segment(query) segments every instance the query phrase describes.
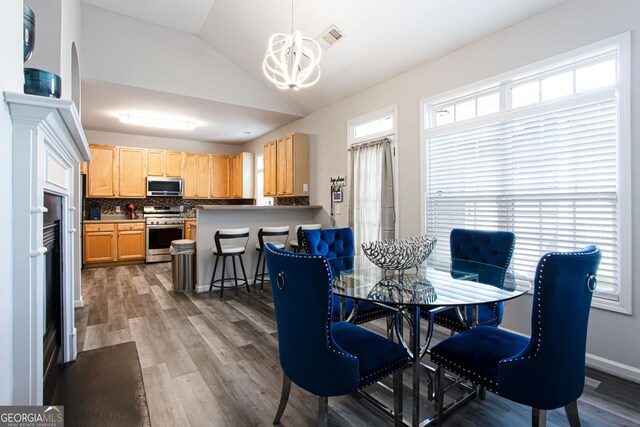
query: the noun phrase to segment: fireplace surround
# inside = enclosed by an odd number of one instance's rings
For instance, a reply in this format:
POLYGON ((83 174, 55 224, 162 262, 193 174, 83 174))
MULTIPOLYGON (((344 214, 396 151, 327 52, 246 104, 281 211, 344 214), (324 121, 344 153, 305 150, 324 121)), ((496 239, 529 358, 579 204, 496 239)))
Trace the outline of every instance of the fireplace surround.
POLYGON ((80 223, 79 184, 79 162, 90 161, 90 153, 77 111, 72 101, 6 92, 4 96, 9 108, 13 124, 12 159, 13 169, 12 195, 13 237, 12 330, 12 393, 14 405, 43 405, 45 314, 45 268, 47 248, 44 241, 44 214, 48 211, 44 202, 45 193, 59 197, 61 214, 59 219, 61 279, 60 298, 62 318, 59 336, 63 363, 74 360, 77 352, 74 317, 74 292, 80 289, 79 240, 77 231, 80 223))

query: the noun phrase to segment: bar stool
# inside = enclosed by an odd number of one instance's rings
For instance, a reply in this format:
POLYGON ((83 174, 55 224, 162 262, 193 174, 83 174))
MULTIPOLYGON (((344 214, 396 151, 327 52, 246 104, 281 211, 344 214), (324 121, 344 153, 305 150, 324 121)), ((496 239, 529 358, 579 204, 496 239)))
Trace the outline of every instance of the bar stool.
POLYGON ((224 287, 226 258, 231 257, 233 266, 235 286, 237 290, 238 284, 238 279, 235 260, 235 257, 238 257, 240 262, 244 279, 244 283, 249 293, 250 291, 246 274, 242 259, 242 256, 245 252, 249 236, 249 228, 238 228, 234 229, 221 229, 217 230, 214 236, 214 240, 215 246, 211 249, 216 258, 209 291, 210 293, 214 286, 220 288, 220 299, 223 299, 223 293, 224 287), (214 280, 220 257, 223 257, 222 268, 222 274, 220 279, 214 280), (221 284, 216 285, 217 281, 221 284))
POLYGON ((264 282, 265 272, 264 245, 267 243, 271 243, 280 249, 285 249, 289 233, 289 226, 280 226, 278 227, 263 227, 258 230, 258 243, 256 243, 256 251, 258 251, 258 257, 253 283, 256 284, 259 276, 260 279, 260 289, 263 289, 264 282), (262 261, 262 269, 260 274, 258 273, 261 261, 262 261))
POLYGON ((295 227, 295 236, 296 238, 289 241, 290 246, 293 252, 299 253, 302 246, 302 230, 319 230, 322 228, 322 224, 302 224, 295 227))

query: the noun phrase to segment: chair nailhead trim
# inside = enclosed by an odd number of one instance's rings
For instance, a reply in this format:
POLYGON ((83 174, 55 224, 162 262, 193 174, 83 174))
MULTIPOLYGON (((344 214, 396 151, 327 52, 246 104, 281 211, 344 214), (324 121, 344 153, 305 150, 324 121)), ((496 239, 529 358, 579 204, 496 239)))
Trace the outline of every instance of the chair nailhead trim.
POLYGON ((460 376, 466 380, 476 383, 480 381, 491 384, 485 387, 490 391, 497 394, 498 383, 486 378, 475 372, 465 368, 441 356, 436 353, 432 353, 432 358, 434 362, 438 365, 443 367, 453 373, 460 376), (469 378, 471 377, 475 377, 475 379, 469 378))
MULTIPOLYGON (((326 328, 326 339, 328 347, 331 351, 342 356, 353 359, 358 360, 358 358, 351 354, 340 350, 336 348, 332 345, 332 340, 330 335, 331 329, 330 329, 332 309, 332 295, 331 286, 328 286, 328 308, 326 328)), ((287 252, 275 252, 266 245, 265 249, 277 255, 295 258, 312 259, 322 259, 326 270, 331 278, 331 272, 326 257, 307 254, 298 254, 287 252)))
POLYGON ((543 344, 542 325, 542 318, 541 307, 544 293, 543 290, 543 280, 545 264, 552 256, 584 256, 596 254, 599 251, 596 247, 596 251, 586 252, 554 252, 546 254, 540 263, 539 278, 536 291, 537 291, 536 312, 537 319, 536 320, 537 328, 536 347, 535 352, 531 355, 514 358, 507 358, 500 361, 499 364, 512 362, 534 358, 538 356, 543 344))
POLYGON ((386 376, 399 370, 406 366, 409 360, 409 356, 408 355, 393 364, 373 372, 366 376, 361 378, 359 388, 361 389, 376 382, 380 377, 381 375, 386 376))

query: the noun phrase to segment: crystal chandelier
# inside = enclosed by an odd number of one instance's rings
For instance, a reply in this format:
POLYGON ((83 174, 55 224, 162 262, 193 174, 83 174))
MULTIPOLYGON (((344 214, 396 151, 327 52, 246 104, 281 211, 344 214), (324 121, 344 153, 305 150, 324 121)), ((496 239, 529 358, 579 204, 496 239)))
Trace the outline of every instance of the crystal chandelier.
POLYGON ((321 47, 315 40, 302 36, 299 31, 293 31, 293 0, 292 1, 291 35, 278 33, 271 36, 268 43, 268 47, 263 64, 263 71, 266 77, 279 89, 292 89, 296 91, 313 85, 320 79, 320 70, 319 63, 321 56, 321 47))

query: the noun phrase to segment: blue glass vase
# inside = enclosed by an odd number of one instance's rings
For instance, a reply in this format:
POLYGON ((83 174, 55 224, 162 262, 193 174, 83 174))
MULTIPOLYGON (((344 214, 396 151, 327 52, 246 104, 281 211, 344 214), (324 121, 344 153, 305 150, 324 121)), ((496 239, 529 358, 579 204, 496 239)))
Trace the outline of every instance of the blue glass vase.
POLYGON ((32 9, 25 5, 23 7, 23 39, 24 43, 23 48, 23 54, 24 58, 23 62, 26 62, 31 56, 34 48, 35 40, 35 15, 32 9))
POLYGON ((59 76, 48 71, 32 68, 24 68, 24 93, 29 94, 54 98, 60 98, 61 94, 61 80, 59 76))

